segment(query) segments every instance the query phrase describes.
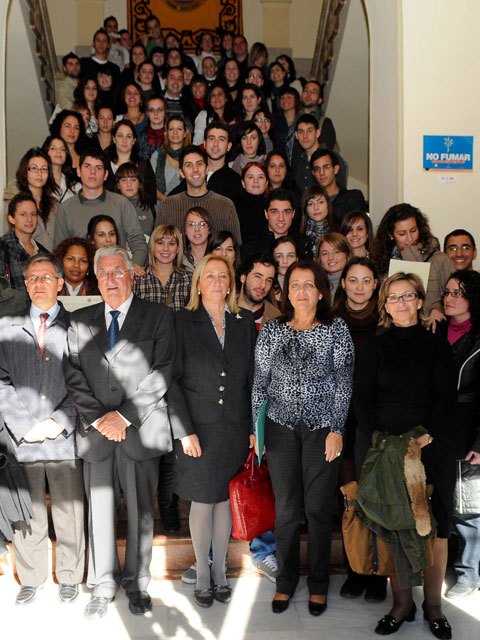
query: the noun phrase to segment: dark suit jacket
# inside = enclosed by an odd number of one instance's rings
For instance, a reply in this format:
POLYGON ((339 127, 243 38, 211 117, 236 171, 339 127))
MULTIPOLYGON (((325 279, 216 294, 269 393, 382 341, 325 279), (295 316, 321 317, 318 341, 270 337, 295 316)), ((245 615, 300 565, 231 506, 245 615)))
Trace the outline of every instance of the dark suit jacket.
POLYGON ((247 424, 251 430, 251 388, 253 376, 253 358, 255 339, 255 330, 252 313, 243 309, 237 314, 226 313, 225 347, 222 349, 210 319, 202 306, 198 311, 179 310, 176 315, 177 348, 176 352, 173 379, 168 395, 169 411, 173 434, 176 439, 195 433, 195 424, 212 424, 220 422, 228 422, 232 424, 247 424))
POLYGON ((172 445, 165 396, 170 383, 175 348, 173 314, 166 306, 145 301, 134 296, 132 303, 119 334, 116 346, 110 353, 108 342, 103 303, 85 308, 73 313, 68 334, 68 353, 64 360, 64 366, 67 388, 77 407, 81 418, 81 425, 77 433, 78 455, 89 462, 102 461, 113 455, 116 447, 121 447, 132 460, 146 460, 171 451, 172 445), (130 423, 125 441, 118 443, 109 440, 93 427, 92 423, 106 413, 117 409, 130 423))
POLYGON ((41 358, 35 330, 30 315, 30 306, 15 316, 5 317, 0 320, 0 413, 6 425, 18 459, 22 462, 70 460, 75 458, 75 446, 74 433, 77 420, 77 415, 73 401, 68 395, 63 376, 62 361, 69 319, 68 313, 61 304, 60 309, 55 319, 48 328, 45 337, 45 357, 41 358), (49 418, 54 418, 63 428, 63 433, 53 440, 47 439, 43 442, 29 443, 22 439, 35 424, 49 418))

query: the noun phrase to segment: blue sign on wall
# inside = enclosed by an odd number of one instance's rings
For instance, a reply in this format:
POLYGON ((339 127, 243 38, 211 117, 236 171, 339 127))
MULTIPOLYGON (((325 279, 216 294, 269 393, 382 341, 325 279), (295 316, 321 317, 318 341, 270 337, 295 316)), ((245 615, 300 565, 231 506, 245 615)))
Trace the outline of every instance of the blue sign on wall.
POLYGON ((423 138, 424 142, 423 155, 423 168, 426 170, 459 171, 473 171, 473 136, 439 136, 425 135, 423 138))

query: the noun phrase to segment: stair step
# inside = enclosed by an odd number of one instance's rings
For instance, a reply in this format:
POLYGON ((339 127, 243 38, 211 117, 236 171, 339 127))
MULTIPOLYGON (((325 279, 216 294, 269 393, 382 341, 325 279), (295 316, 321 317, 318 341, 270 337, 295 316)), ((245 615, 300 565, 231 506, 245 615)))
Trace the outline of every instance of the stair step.
MULTIPOLYGON (((194 554, 190 536, 185 533, 175 536, 168 536, 161 534, 154 534, 151 567, 152 579, 180 579, 182 573, 195 562, 194 554)), ((228 577, 235 577, 254 571, 248 542, 231 539, 228 548, 228 577)), ((332 547, 330 561, 332 573, 343 572, 343 553, 340 532, 334 532, 332 540, 332 547)), ((15 568, 13 548, 10 544, 10 554, 4 558, 0 559, 0 575, 15 576, 15 568)), ((300 559, 302 571, 304 573, 307 565, 307 539, 306 534, 301 534, 300 559)), ((122 564, 125 556, 126 538, 120 534, 117 538, 117 547, 120 561, 122 564)), ((55 540, 52 536, 50 540, 51 552, 50 557, 54 560, 55 550, 55 540)))

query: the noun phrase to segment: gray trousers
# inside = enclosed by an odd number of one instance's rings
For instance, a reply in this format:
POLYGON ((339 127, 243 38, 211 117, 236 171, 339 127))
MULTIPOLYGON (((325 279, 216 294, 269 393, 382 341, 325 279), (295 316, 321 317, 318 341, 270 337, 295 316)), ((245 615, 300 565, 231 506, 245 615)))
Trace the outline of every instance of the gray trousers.
POLYGON ((150 565, 152 554, 153 533, 154 527, 153 503, 158 483, 159 457, 144 461, 130 460, 118 446, 114 456, 97 463, 84 462, 84 477, 88 503, 89 543, 89 557, 87 586, 93 589, 93 596, 112 598, 120 583, 127 593, 139 590, 146 590, 150 581, 150 565), (124 568, 120 569, 116 543, 117 510, 122 492, 126 506, 128 522, 125 561, 124 568))
POLYGON ((59 583, 72 584, 80 584, 83 578, 85 559, 84 513, 84 496, 81 460, 67 460, 44 462, 22 463, 29 485, 33 509, 33 518, 28 525, 22 524, 20 529, 16 530, 13 542, 18 576, 22 585, 27 586, 38 587, 48 579, 48 518, 45 498, 46 490, 46 479, 48 479, 52 516, 56 537, 54 572, 59 583))

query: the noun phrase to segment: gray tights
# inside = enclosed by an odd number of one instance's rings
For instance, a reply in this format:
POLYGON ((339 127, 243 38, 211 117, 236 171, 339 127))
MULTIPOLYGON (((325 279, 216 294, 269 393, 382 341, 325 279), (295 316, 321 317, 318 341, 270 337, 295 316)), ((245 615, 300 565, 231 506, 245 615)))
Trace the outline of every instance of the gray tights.
POLYGON ((210 575, 215 585, 226 585, 225 562, 228 544, 231 531, 231 519, 230 500, 208 504, 196 502, 191 503, 189 522, 191 536, 197 563, 197 578, 196 589, 201 590, 210 588, 210 575), (211 546, 213 554, 213 562, 211 568, 211 575, 208 558, 211 546))

